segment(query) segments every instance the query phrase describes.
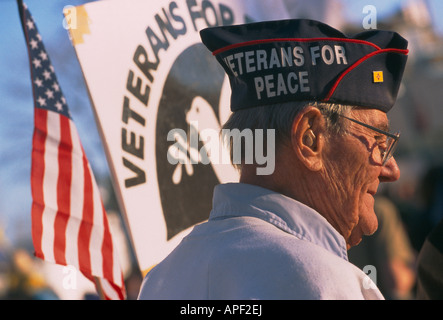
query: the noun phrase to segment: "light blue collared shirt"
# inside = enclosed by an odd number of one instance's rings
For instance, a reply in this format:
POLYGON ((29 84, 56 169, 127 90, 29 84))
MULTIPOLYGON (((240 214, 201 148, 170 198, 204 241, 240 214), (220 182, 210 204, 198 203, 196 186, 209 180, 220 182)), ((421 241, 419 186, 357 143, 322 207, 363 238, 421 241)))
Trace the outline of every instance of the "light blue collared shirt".
POLYGON ((299 202, 278 193, 256 186, 238 183, 216 185, 213 200, 213 208, 208 221, 196 226, 167 258, 148 273, 143 282, 138 299, 383 299, 382 295, 369 278, 360 269, 348 262, 345 240, 319 213, 299 202))

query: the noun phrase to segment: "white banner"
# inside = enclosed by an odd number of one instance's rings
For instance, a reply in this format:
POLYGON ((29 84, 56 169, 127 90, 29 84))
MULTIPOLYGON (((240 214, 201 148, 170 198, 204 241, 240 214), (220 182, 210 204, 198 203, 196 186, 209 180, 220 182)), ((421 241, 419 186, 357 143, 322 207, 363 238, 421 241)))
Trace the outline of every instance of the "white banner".
POLYGON ((229 115, 230 88, 223 71, 209 51, 201 44, 199 30, 209 26, 237 24, 246 22, 287 18, 284 3, 274 0, 155 0, 107 0, 65 9, 65 18, 90 94, 104 145, 106 150, 121 208, 125 216, 140 268, 144 273, 166 256, 190 230, 192 226, 207 219, 212 206, 212 192, 216 184, 238 180, 238 174, 230 164, 220 157, 214 160, 209 152, 206 159, 201 138, 207 128, 219 129, 229 115))

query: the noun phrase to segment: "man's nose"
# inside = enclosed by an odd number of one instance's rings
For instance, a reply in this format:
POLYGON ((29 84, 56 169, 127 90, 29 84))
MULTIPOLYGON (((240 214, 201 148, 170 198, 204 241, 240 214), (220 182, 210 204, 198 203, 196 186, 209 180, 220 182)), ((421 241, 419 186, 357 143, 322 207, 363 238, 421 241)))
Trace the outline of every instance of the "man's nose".
POLYGON ((382 168, 379 178, 380 182, 392 182, 397 181, 400 177, 400 170, 393 156, 382 168))

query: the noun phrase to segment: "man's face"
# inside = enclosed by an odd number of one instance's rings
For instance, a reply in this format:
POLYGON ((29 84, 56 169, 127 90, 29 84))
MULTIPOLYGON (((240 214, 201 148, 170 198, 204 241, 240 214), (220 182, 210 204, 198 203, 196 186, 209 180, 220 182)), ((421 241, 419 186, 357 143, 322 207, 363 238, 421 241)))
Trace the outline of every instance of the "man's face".
MULTIPOLYGON (((344 118, 349 132, 342 136, 331 136, 327 144, 324 175, 326 184, 329 189, 327 200, 324 204, 325 216, 334 227, 344 236, 349 248, 359 243, 363 235, 369 235, 375 232, 378 226, 378 222, 374 210, 374 197, 381 182, 396 181, 401 173, 393 157, 383 167, 381 161, 381 148, 386 140, 386 136, 344 118)), ((388 120, 386 114, 378 110, 372 109, 358 109, 352 111, 349 117, 383 130, 388 131, 388 120)))

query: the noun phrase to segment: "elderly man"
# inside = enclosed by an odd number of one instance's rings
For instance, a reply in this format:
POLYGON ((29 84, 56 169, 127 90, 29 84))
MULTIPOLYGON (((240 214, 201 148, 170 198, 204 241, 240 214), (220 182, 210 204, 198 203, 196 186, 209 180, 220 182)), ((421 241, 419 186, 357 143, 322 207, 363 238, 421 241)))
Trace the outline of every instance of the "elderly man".
POLYGON ((257 175, 258 163, 240 163, 240 183, 218 185, 214 190, 213 207, 208 222, 196 226, 171 254, 145 277, 139 299, 384 299, 380 292, 364 273, 347 261, 347 249, 359 243, 363 235, 371 235, 377 228, 377 219, 374 210, 374 197, 381 182, 390 182, 399 179, 399 169, 392 155, 400 134, 390 133, 386 112, 394 105, 407 57, 407 41, 394 32, 368 30, 351 39, 325 24, 309 20, 284 20, 205 29, 201 31, 202 40, 223 67, 229 77, 232 91, 231 102, 232 115, 225 125, 226 129, 260 129, 275 130, 275 170, 269 175, 257 175))

